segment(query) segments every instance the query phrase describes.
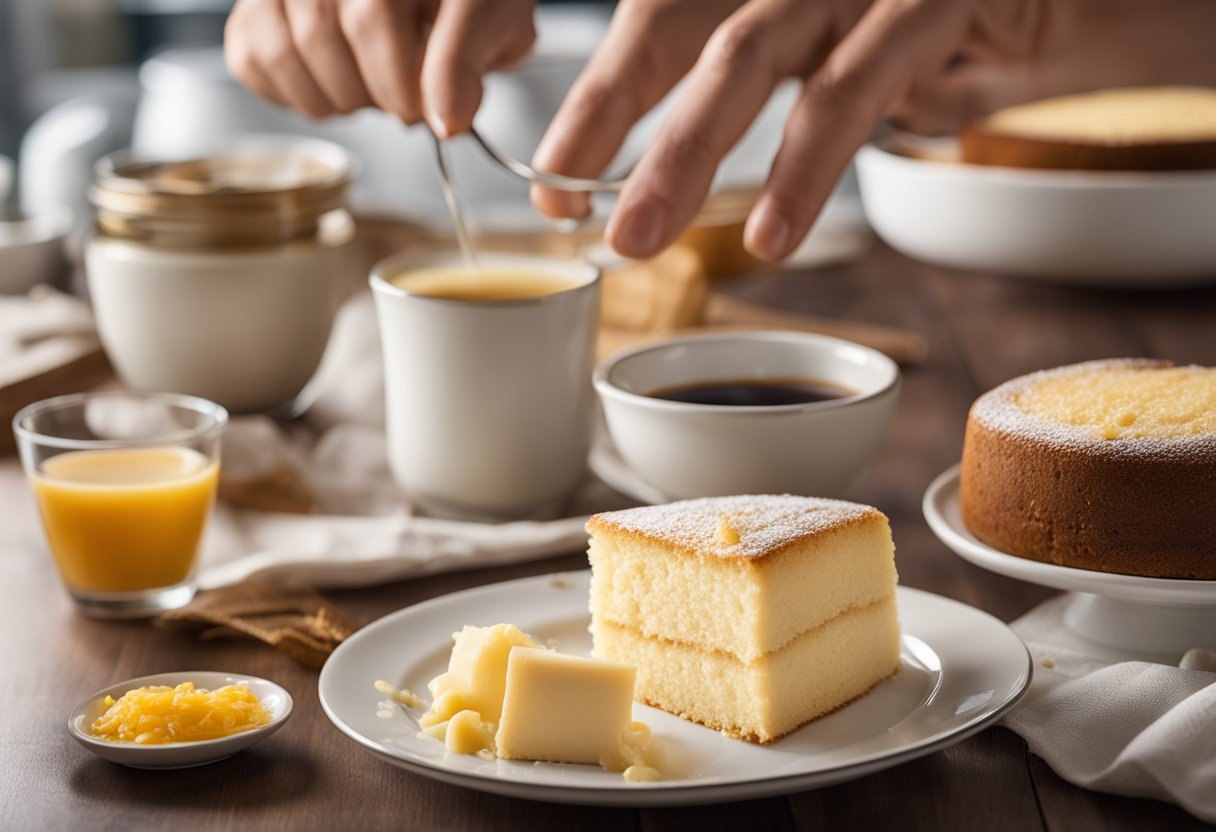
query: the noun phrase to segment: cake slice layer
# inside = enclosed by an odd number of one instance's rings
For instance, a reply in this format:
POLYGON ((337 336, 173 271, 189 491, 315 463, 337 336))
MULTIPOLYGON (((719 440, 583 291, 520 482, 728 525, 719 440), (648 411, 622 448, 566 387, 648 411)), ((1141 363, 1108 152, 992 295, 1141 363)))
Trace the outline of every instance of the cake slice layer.
POLYGON ((600 618, 592 623, 595 654, 598 658, 629 663, 637 668, 635 695, 640 701, 719 730, 733 737, 761 743, 771 742, 814 719, 848 704, 897 671, 900 665, 899 629, 894 591, 866 607, 853 609, 796 638, 782 649, 746 663, 725 652, 654 638, 600 618))
POLYGON ((782 497, 746 498, 717 498, 597 515, 588 526, 592 533, 589 556, 593 572, 590 607, 593 618, 650 636, 727 653, 749 663, 792 642, 796 637, 851 609, 864 607, 890 594, 896 583, 893 542, 886 517, 874 508, 840 501, 782 497), (737 534, 737 543, 722 542, 718 536, 722 522, 737 534))

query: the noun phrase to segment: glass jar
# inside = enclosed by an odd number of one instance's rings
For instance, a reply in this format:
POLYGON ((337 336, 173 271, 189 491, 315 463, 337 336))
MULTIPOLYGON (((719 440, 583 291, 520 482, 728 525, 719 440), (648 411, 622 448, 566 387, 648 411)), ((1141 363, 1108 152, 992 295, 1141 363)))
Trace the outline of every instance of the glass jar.
POLYGON ((97 213, 97 229, 85 248, 87 281, 103 346, 121 380, 131 389, 179 392, 210 399, 237 413, 300 409, 302 392, 318 366, 331 329, 354 226, 345 206, 346 191, 358 165, 352 154, 334 143, 298 137, 249 137, 206 157, 168 161, 140 161, 124 151, 98 163, 90 196, 97 213))

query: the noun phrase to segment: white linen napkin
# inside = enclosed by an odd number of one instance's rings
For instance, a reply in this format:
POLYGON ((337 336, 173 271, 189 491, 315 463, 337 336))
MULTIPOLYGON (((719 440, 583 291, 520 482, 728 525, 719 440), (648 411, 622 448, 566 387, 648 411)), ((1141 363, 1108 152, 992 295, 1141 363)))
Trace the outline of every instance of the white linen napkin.
POLYGON ((1111 662, 1086 655, 1082 642, 1071 637, 1062 617, 1069 597, 1060 595, 1044 603, 1010 625, 1027 644, 1035 660, 1034 679, 1026 697, 1002 722, 1024 738, 1033 752, 1043 758, 1062 778, 1079 786, 1105 792, 1173 801, 1205 821, 1216 823, 1216 677, 1206 645, 1196 645, 1180 667, 1136 661, 1111 662))

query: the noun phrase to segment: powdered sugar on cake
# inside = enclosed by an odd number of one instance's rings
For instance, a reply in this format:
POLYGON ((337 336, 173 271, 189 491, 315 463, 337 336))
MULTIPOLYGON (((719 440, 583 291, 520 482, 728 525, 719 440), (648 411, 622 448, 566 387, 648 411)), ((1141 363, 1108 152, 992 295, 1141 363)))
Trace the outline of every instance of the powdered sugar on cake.
POLYGON ((1125 358, 1093 361, 1040 371, 1013 379, 993 389, 976 400, 971 411, 971 420, 993 431, 1039 443, 1082 452, 1098 454, 1108 458, 1140 458, 1148 456, 1190 460, 1216 460, 1216 434, 1159 438, 1129 437, 1107 439, 1092 425, 1072 425, 1029 412, 1019 405, 1019 397, 1044 381, 1104 370, 1168 368, 1174 366, 1169 361, 1125 358))
POLYGON ((800 539, 857 521, 876 512, 873 507, 845 501, 789 495, 745 495, 703 498, 600 514, 590 519, 589 528, 599 524, 634 533, 703 555, 734 558, 759 558, 773 553, 800 539), (738 543, 725 544, 720 532, 723 515, 738 534, 738 543))

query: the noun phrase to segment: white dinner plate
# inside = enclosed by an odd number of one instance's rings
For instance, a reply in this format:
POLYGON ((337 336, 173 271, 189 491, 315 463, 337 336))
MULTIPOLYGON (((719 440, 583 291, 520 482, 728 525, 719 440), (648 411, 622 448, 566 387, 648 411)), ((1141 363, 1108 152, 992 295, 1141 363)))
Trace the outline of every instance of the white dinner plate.
POLYGON ((1063 615, 1064 622, 1090 651, 1112 659, 1137 659, 1175 663, 1189 647, 1211 643, 1212 633, 1216 632, 1216 581, 1146 577, 1074 568, 1032 560, 1003 552, 978 540, 963 524, 959 500, 959 464, 940 474, 926 491, 921 507, 932 532, 957 555, 978 566, 1004 576, 1075 593, 1063 615))
POLYGON ((926 592, 900 587, 898 597, 903 642, 901 671, 852 704, 765 747, 733 739, 642 704, 634 704, 634 718, 651 726, 664 779, 654 783, 627 783, 619 774, 588 766, 481 759, 447 752, 440 741, 419 737, 418 712, 392 705, 372 685, 380 678, 425 695, 427 681, 446 668, 454 632, 466 625, 512 624, 567 653, 589 654, 588 572, 575 572, 500 583, 444 596, 394 613, 360 630, 337 649, 320 672, 319 693, 324 711, 341 731, 388 762, 436 780, 503 795, 567 803, 639 806, 706 804, 784 794, 859 777, 954 744, 995 721, 1018 701, 1031 682, 1031 659, 1021 640, 1000 621, 974 608, 926 592))

